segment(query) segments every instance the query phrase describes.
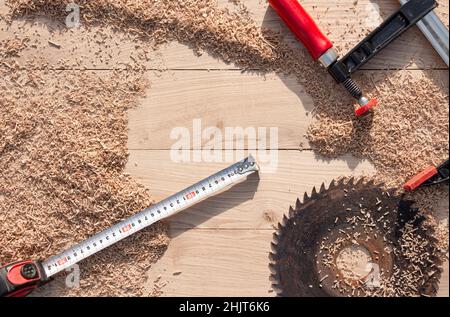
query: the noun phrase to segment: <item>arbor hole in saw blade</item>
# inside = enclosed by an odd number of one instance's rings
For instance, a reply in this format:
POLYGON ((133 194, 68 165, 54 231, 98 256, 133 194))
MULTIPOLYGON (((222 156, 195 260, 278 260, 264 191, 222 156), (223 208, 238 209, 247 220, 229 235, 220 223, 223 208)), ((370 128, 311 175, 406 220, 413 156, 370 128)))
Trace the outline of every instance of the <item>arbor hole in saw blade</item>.
POLYGON ((367 277, 371 273, 373 264, 371 255, 369 251, 365 248, 357 244, 353 244, 353 245, 343 248, 338 254, 336 258, 336 265, 338 269, 344 278, 350 280, 361 280, 367 277))

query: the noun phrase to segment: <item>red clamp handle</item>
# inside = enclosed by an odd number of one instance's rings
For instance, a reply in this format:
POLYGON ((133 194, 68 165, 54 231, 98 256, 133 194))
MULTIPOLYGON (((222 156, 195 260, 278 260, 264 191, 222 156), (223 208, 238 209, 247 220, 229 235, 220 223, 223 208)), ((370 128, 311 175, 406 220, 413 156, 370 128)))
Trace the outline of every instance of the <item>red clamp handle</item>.
POLYGON ((300 41, 306 46, 312 57, 316 60, 328 50, 334 46, 329 39, 322 33, 312 18, 304 9, 297 0, 269 0, 270 4, 291 30, 300 41))
POLYGON ((404 189, 408 191, 411 191, 416 189, 417 188, 426 181, 435 175, 438 174, 438 170, 435 166, 431 166, 426 169, 415 176, 411 179, 404 185, 404 189))

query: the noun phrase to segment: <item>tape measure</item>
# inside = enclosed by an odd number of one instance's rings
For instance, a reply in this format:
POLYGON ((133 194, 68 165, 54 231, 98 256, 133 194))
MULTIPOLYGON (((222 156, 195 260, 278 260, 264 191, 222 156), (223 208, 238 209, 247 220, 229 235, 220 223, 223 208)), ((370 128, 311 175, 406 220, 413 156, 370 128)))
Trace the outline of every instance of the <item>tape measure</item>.
POLYGON ((126 238, 158 221, 173 215, 227 189, 232 186, 246 179, 248 175, 258 171, 259 167, 253 157, 249 157, 185 189, 115 225, 76 245, 71 248, 44 261, 23 261, 6 265, 0 268, 0 296, 18 297, 27 295, 34 289, 50 281, 51 277, 100 251, 126 238))

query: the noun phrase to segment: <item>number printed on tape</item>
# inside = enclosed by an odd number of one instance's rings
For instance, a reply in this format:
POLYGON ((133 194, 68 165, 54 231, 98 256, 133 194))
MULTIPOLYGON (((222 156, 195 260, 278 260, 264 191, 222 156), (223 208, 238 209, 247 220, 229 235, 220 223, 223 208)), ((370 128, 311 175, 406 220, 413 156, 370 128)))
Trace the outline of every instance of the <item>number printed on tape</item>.
POLYGON ((196 194, 195 192, 190 192, 192 193, 188 193, 186 196, 186 197, 188 200, 193 198, 197 195, 196 194))
POLYGON ((125 225, 127 226, 122 227, 122 229, 121 229, 123 233, 128 232, 130 229, 131 231, 132 225, 130 224, 125 225))

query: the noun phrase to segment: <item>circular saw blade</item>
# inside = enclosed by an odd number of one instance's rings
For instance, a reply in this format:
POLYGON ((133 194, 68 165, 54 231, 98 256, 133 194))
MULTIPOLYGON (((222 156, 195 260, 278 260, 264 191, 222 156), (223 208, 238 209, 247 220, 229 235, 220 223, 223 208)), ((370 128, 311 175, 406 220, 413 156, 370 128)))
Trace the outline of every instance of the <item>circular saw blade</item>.
POLYGON ((279 296, 298 297, 333 296, 392 296, 435 295, 441 272, 436 241, 431 236, 430 230, 424 226, 424 217, 419 215, 418 210, 412 207, 413 202, 404 200, 393 190, 384 190, 382 186, 360 179, 356 180, 352 178, 332 182, 327 190, 323 184, 318 193, 314 187, 311 196, 305 195, 303 201, 297 200, 295 208, 291 207, 288 216, 284 216, 275 234, 270 256, 273 288, 279 296))

